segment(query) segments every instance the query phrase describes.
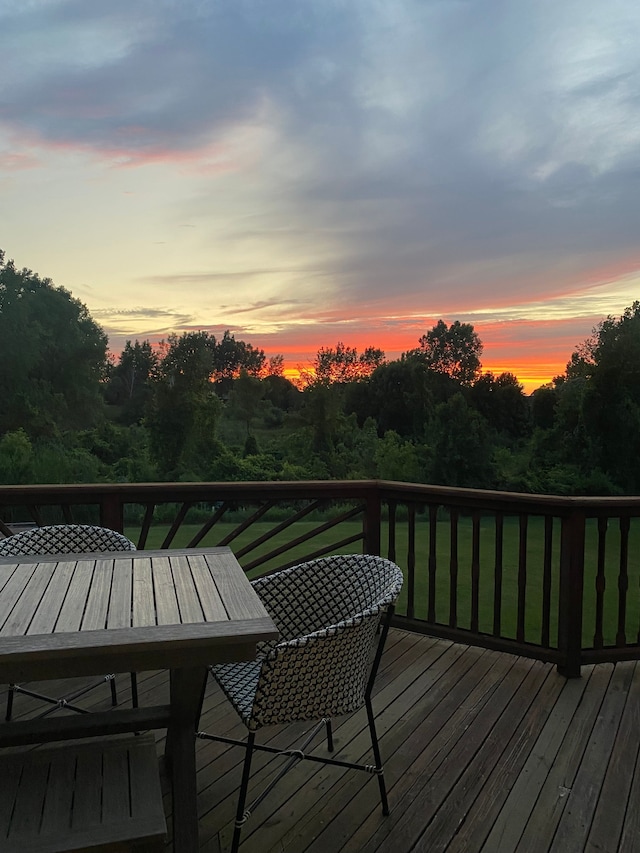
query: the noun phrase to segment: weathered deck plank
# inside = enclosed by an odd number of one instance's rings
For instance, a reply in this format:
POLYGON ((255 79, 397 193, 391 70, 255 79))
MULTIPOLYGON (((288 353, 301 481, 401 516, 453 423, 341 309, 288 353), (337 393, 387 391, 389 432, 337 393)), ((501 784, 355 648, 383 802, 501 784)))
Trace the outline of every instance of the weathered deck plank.
MULTIPOLYGON (((445 851, 449 853, 545 853, 553 851, 636 853, 640 850, 640 810, 635 806, 640 796, 640 663, 604 664, 585 668, 581 679, 565 681, 551 665, 393 630, 380 669, 374 701, 392 813, 382 817, 375 779, 352 771, 302 762, 289 774, 249 820, 243 832, 243 853, 324 853, 329 850, 344 853, 397 853, 445 851)), ((197 741, 201 853, 223 853, 229 847, 243 750, 208 741, 197 741)), ((213 683, 208 688, 200 728, 239 737, 245 732, 213 683)), ((369 747, 364 713, 335 721, 335 745, 347 758, 364 759, 369 747)), ((140 702, 168 693, 165 673, 144 673, 139 678, 140 702)), ((306 731, 306 725, 266 730, 259 736, 273 745, 290 746, 292 733, 306 731)), ((268 755, 256 755, 252 789, 257 792, 274 771, 268 755)), ((105 687, 86 700, 108 708, 110 695, 105 687)), ((16 715, 26 714, 35 704, 27 697, 17 697, 16 715)), ((171 817, 171 799, 165 778, 163 785, 168 823, 171 817)), ((128 695, 128 678, 119 678, 119 694, 124 702, 128 695)), ((158 734, 158 751, 164 739, 158 734)))

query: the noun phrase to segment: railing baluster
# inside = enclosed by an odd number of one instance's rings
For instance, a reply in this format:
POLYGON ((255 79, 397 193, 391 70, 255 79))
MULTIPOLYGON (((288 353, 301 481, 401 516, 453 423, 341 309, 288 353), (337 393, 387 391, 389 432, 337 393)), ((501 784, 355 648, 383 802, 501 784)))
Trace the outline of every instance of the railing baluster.
POLYGON ((582 633, 585 535, 585 517, 583 512, 575 511, 568 516, 562 518, 561 535, 560 576, 558 628, 558 642, 561 659, 558 665, 559 672, 567 677, 579 677, 582 658, 582 633))
POLYGON ((479 632, 479 595, 480 573, 480 513, 474 512, 472 519, 473 530, 472 537, 471 587, 471 618, 470 627, 472 632, 479 632))
POLYGON ((494 577, 493 629, 493 635, 498 638, 501 634, 502 606, 503 568, 504 526, 504 516, 502 512, 498 512, 495 516, 495 554, 494 577))
MULTIPOLYGON (((246 572, 266 564, 271 560, 302 544, 309 542, 314 538, 363 512, 363 506, 357 506, 316 527, 312 531, 293 539, 248 563, 243 565, 246 572)), ((332 543, 315 552, 306 554, 298 562, 303 559, 307 560, 317 556, 326 554, 352 543, 363 540, 362 528, 358 533, 337 542, 332 543)))
POLYGON ((618 627, 616 637, 616 646, 620 648, 626 646, 626 615, 628 582, 628 548, 630 524, 630 518, 627 516, 620 516, 620 559, 618 579, 618 588, 619 592, 618 603, 618 627))
POLYGON ((259 507, 247 518, 239 524, 222 539, 220 540, 219 545, 222 546, 227 546, 233 541, 254 523, 260 520, 269 509, 273 507, 273 502, 269 501, 259 507))
POLYGON ((213 528, 230 508, 230 503, 226 500, 216 509, 208 520, 201 528, 188 544, 187 547, 196 547, 213 528))
POLYGON ((144 518, 138 543, 138 548, 144 549, 146 544, 149 531, 151 527, 155 510, 155 503, 150 503, 146 505, 144 518))
POLYGON ((176 534, 183 522, 189 510, 193 504, 188 501, 182 502, 182 504, 162 544, 161 548, 165 549, 169 548, 176 534))
POLYGON ((544 521, 544 546, 543 569, 542 612, 541 637, 541 645, 549 647, 550 639, 551 594, 552 584, 553 529, 553 518, 549 516, 545 516, 544 521))
POLYGON ((608 520, 605 516, 598 519, 598 539, 597 562, 597 570, 595 584, 596 595, 595 610, 595 623, 593 643, 595 649, 601 649, 604 644, 603 626, 604 614, 604 600, 606 585, 605 560, 606 554, 606 536, 608 525, 608 520))
POLYGON ((388 503, 388 514, 389 518, 388 525, 388 559, 394 562, 396 561, 396 518, 397 502, 391 499, 388 503))
POLYGON ((28 509, 33 520, 38 526, 43 526, 45 523, 41 514, 40 509, 37 505, 33 504, 28 505, 28 509))
POLYGON ((415 577, 416 555, 416 508, 415 504, 411 503, 407 505, 408 515, 408 540, 407 563, 407 616, 412 619, 415 615, 415 577))
MULTIPOLYGON (((118 494, 107 494, 102 497, 99 516, 101 525, 120 532, 124 532, 124 503, 122 497, 118 494)), ((41 519, 36 523, 42 524, 41 519)))
POLYGON ((428 568, 428 610, 427 617, 428 621, 432 623, 436 621, 436 590, 437 554, 436 548, 437 542, 437 522, 438 506, 435 504, 429 504, 429 545, 428 568))
MULTIPOLYGON (((235 552, 236 558, 241 558, 285 530, 317 509, 322 505, 320 501, 314 501, 309 504, 284 521, 278 524, 274 527, 235 552)), ((207 529, 210 529, 209 524, 208 522, 207 529)), ((274 506, 274 501, 270 503, 274 506)))
POLYGON ((516 639, 520 642, 524 642, 525 638, 526 608, 527 576, 527 544, 528 516, 524 514, 520 514, 519 519, 519 545, 518 568, 518 595, 517 616, 516 639))
POLYGON ((457 627, 457 605, 458 583, 458 527, 459 513, 457 509, 451 509, 450 514, 450 570, 449 621, 450 627, 457 627))
POLYGON ((362 531, 363 535, 364 552, 368 554, 377 555, 381 554, 381 531, 382 509, 382 502, 379 490, 375 489, 370 489, 366 497, 365 509, 362 521, 363 527, 362 531))

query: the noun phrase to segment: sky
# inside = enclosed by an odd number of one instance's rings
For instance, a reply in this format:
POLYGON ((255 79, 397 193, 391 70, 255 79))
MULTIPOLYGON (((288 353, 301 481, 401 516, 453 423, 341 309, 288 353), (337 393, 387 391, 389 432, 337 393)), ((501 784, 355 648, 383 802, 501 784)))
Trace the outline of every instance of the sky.
POLYGON ((472 323, 483 343, 483 369, 514 373, 529 392, 562 372, 573 351, 606 315, 620 315, 640 294, 640 3, 634 0, 132 0, 0 0, 0 245, 7 257, 64 287, 87 306, 117 354, 127 339, 156 341, 186 331, 230 332, 270 355, 283 354, 288 368, 310 363, 321 346, 381 347, 390 359, 418 346, 418 339, 440 319, 472 323))

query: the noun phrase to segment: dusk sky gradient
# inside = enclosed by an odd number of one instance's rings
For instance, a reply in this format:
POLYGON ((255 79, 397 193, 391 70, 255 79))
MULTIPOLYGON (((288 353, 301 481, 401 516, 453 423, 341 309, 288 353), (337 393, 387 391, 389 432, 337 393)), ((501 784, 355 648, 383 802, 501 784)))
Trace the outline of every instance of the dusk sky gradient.
POLYGON ((218 336, 226 329, 270 355, 282 353, 290 367, 311 361, 321 346, 381 346, 389 359, 417 346, 419 337, 439 320, 472 322, 484 344, 483 368, 514 373, 529 391, 562 372, 573 350, 607 314, 619 315, 640 296, 640 6, 637 0, 104 0, 0 0, 0 246, 10 258, 73 292, 107 332, 114 353, 130 338, 158 340, 172 332, 205 329, 218 336))

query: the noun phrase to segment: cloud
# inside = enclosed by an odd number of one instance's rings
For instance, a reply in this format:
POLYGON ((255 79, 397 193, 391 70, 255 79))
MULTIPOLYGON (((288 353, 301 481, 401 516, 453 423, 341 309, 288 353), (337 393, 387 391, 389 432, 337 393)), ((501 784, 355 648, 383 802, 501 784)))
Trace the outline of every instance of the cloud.
POLYGON ((150 326, 227 320, 247 329, 282 334, 288 325, 323 324, 327 334, 368 322, 391 330, 441 316, 517 322, 574 313, 582 317, 622 310, 631 289, 616 282, 633 280, 640 263, 638 253, 640 161, 640 55, 636 46, 640 9, 635 0, 539 0, 535 3, 450 0, 311 0, 299 4, 284 0, 110 0, 109 4, 74 0, 45 0, 0 5, 6 72, 0 85, 0 129, 13 147, 0 150, 0 169, 44 165, 48 151, 80 152, 105 167, 129 167, 136 199, 145 198, 144 170, 161 187, 164 165, 174 188, 183 179, 181 196, 162 201, 166 228, 149 241, 167 248, 167 262, 131 279, 137 288, 161 291, 162 317, 144 308, 150 326))

